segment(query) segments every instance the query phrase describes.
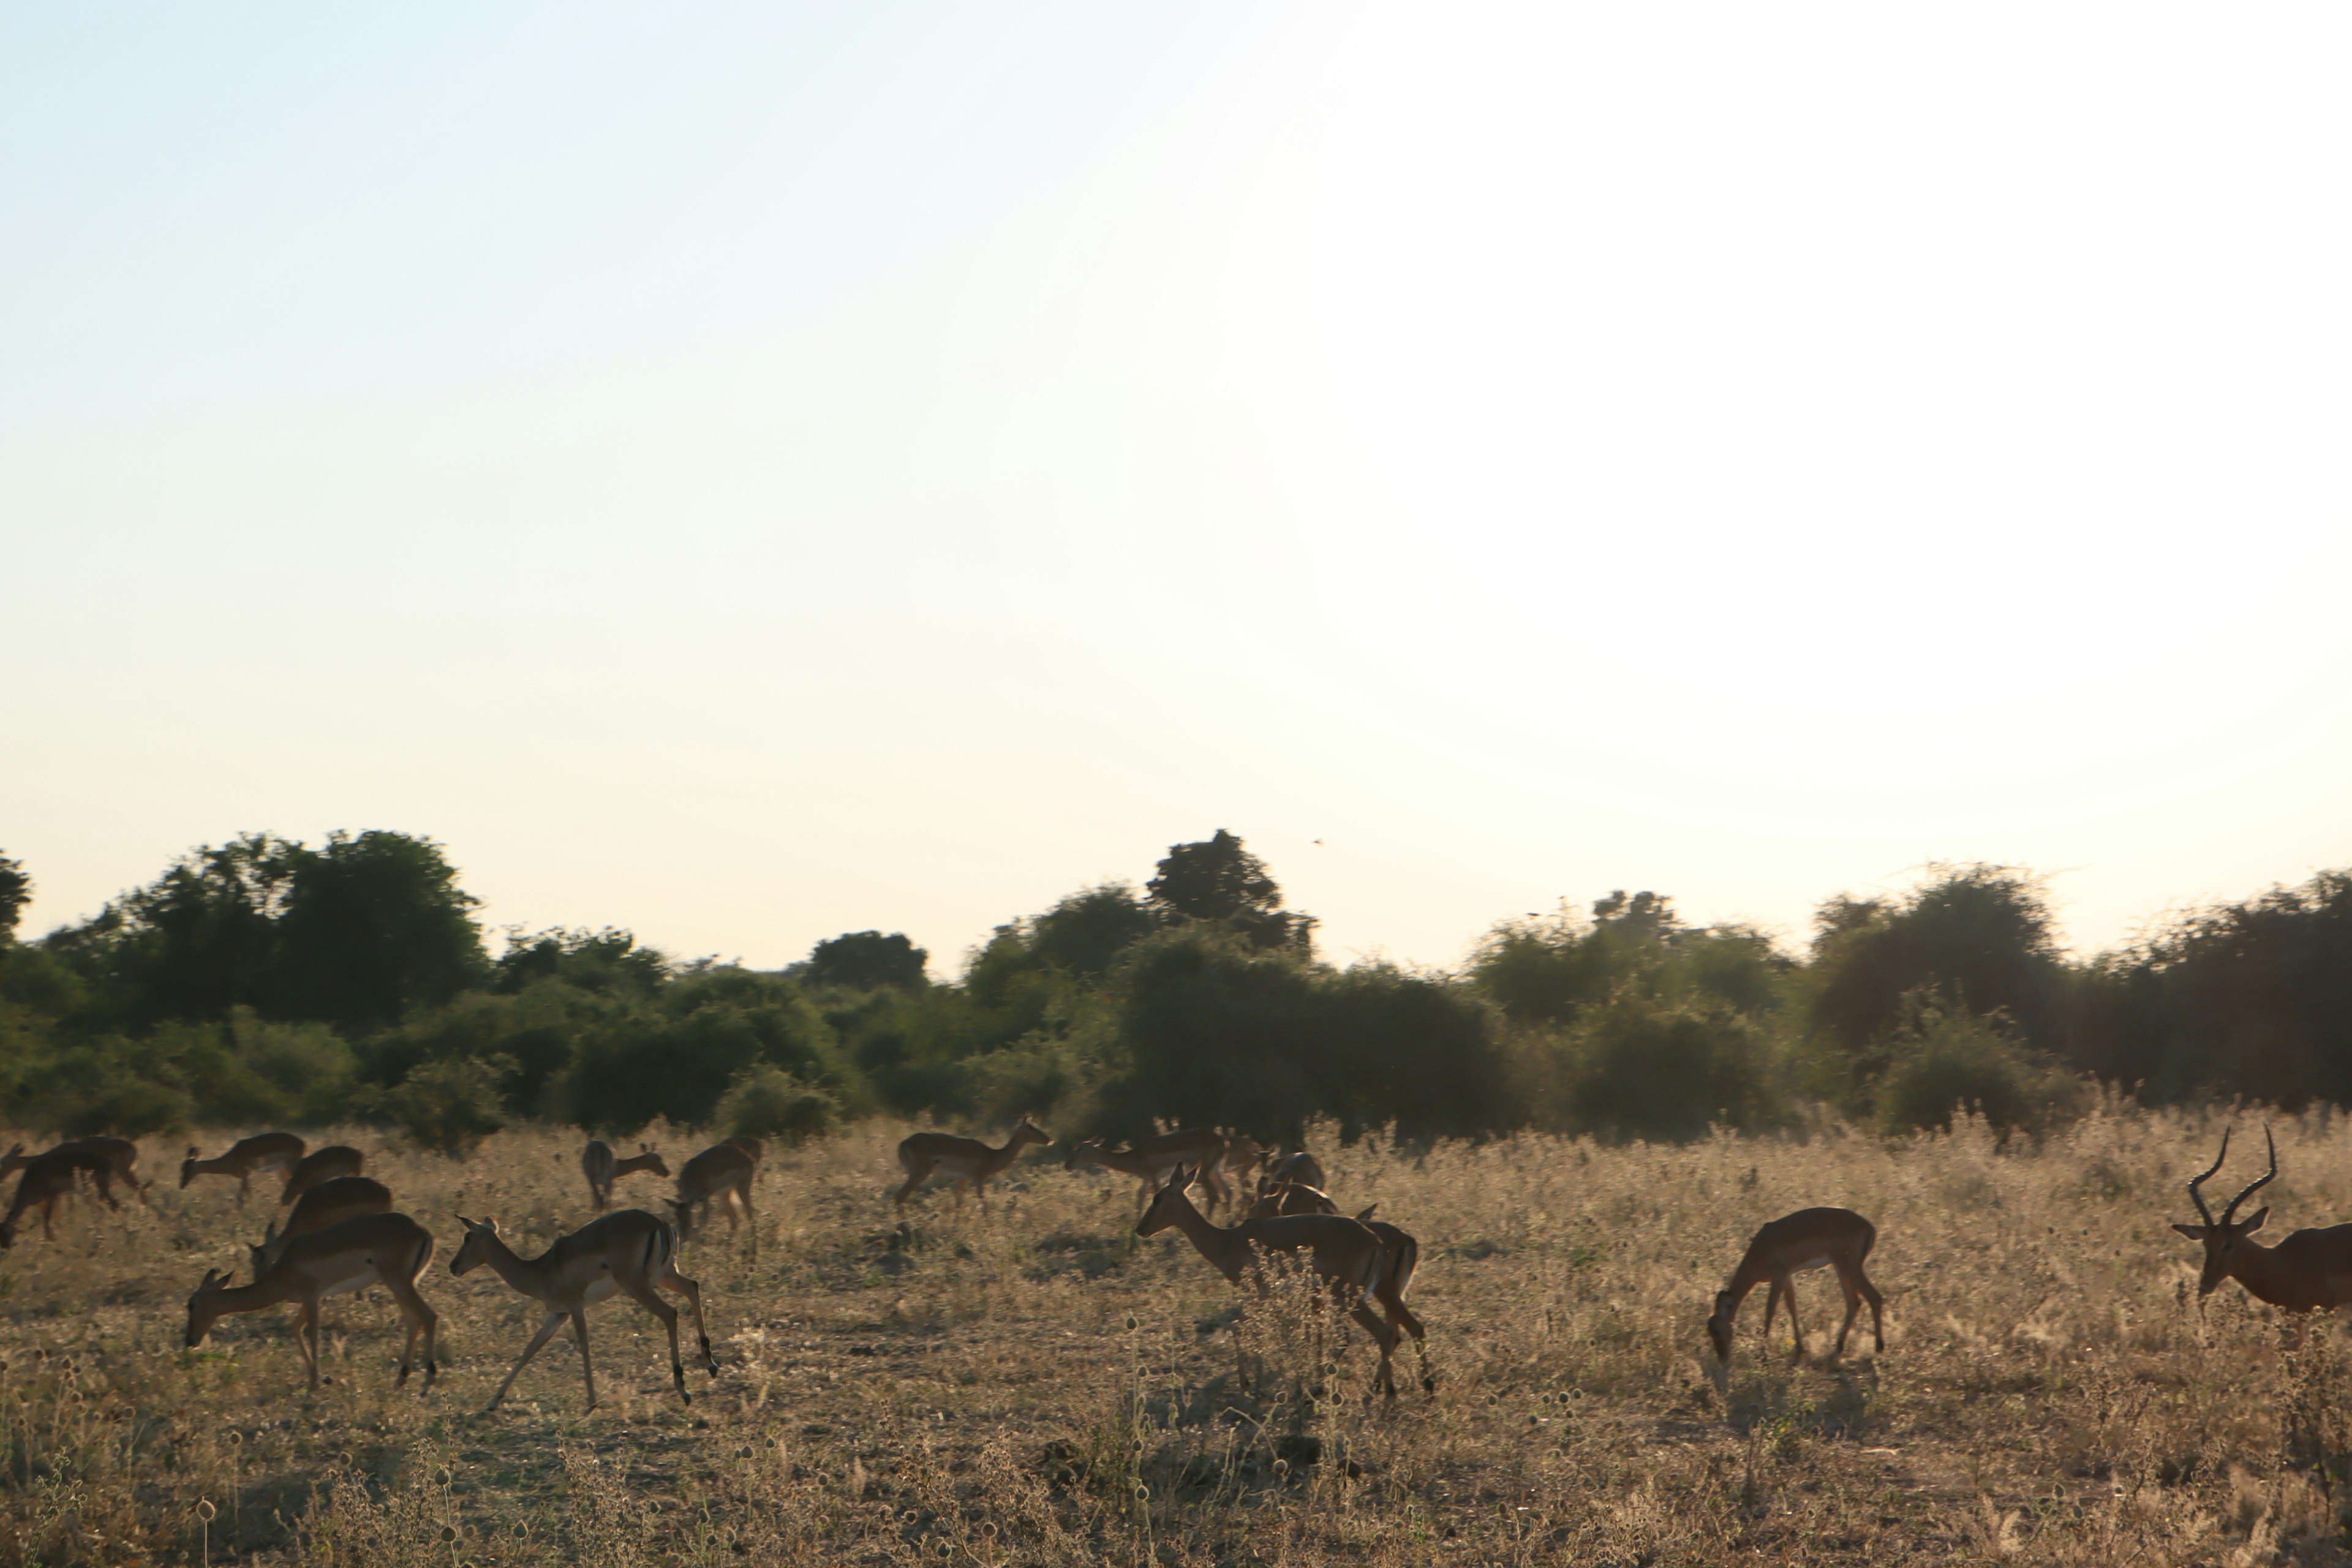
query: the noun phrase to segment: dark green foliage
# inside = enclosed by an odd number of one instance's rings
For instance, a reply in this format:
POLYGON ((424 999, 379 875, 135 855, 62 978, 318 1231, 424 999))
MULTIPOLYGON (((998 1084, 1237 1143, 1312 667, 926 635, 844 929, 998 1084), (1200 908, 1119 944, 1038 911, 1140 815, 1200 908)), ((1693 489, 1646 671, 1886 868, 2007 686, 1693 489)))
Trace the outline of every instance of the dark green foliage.
POLYGON ((23 910, 30 900, 34 884, 19 862, 0 852, 0 946, 13 941, 23 910))
POLYGON ((550 1089, 554 1109, 566 1120, 608 1136, 633 1133, 656 1116, 688 1126, 709 1121, 722 1095, 746 1072, 759 1066, 774 1066, 818 1086, 834 1086, 843 1078, 831 1031, 794 983, 781 976, 732 968, 715 967, 681 975, 650 1006, 609 1012, 583 1031, 569 1066, 550 1089))
POLYGON ((485 977, 472 898, 456 886, 456 872, 432 840, 373 830, 355 837, 337 832, 319 849, 258 834, 193 851, 151 885, 118 898, 92 921, 52 934, 47 946, 83 973, 104 997, 110 1022, 137 1029, 166 1020, 217 1020, 242 1005, 275 1017, 320 1019, 353 1031, 391 1023, 410 1006, 436 1005, 485 977))
POLYGON ((373 830, 353 837, 338 831, 316 852, 296 847, 278 930, 278 948, 269 1010, 279 1016, 325 1019, 350 1030, 390 1024, 412 1006, 438 1005, 485 977, 479 930, 471 913, 478 901, 456 886, 456 871, 432 840, 373 830))
POLYGON ((1712 1125, 1756 1131, 1783 1119, 1787 1107, 1773 1083, 1772 1046, 1769 1035, 1749 1016, 1718 1001, 1657 1001, 1629 990, 1582 1017, 1568 1037, 1563 1060, 1567 1126, 1571 1130, 1663 1141, 1685 1141, 1705 1135, 1712 1125))
POLYGON ((1131 888, 1122 882, 1097 887, 1067 897, 1028 923, 1026 952, 1041 965, 1087 978, 1102 976, 1134 945, 1162 927, 1162 915, 1137 897, 1131 888))
POLYGON ((612 928, 583 931, 554 928, 533 933, 509 931, 506 952, 492 964, 491 989, 509 994, 520 992, 541 980, 559 980, 576 989, 596 994, 650 995, 670 977, 670 961, 657 950, 639 945, 629 931, 612 928))
POLYGON ((776 1068, 763 1066, 748 1070, 726 1093, 716 1107, 713 1121, 729 1135, 780 1140, 793 1144, 834 1131, 840 1122, 840 1108, 834 1097, 776 1068))
POLYGON ((1305 951, 1311 945, 1314 919, 1280 909, 1280 890, 1261 859, 1247 851, 1239 837, 1219 828, 1211 840, 1172 846, 1146 888, 1151 905, 1172 917, 1224 926, 1260 949, 1293 947, 1305 951))
POLYGON ((1942 869, 1936 879, 1896 905, 1839 897, 1821 907, 1813 952, 1812 1021, 1827 1040, 1848 1052, 1863 1052, 1886 1037, 1902 1021, 1906 997, 1927 987, 1949 996, 1957 1005, 1977 1013, 2002 1012, 2025 1043, 2048 1048, 2061 1041, 2066 981, 2042 891, 2030 877, 2011 868, 1973 865, 1942 869))
POLYGON ((2083 1067, 2162 1100, 2200 1093, 2245 1096, 2294 1107, 2314 1099, 2352 1104, 2352 873, 2330 870, 2298 888, 2274 888, 2254 899, 2187 918, 2137 951, 2105 959, 2086 976, 2073 1021, 2068 1053, 2083 1067))
POLYGON ((919 988, 927 984, 928 951, 917 947, 902 933, 883 934, 877 931, 847 933, 817 943, 806 963, 802 976, 808 984, 854 989, 919 988))
POLYGON ((1148 1130, 1154 1117, 1191 1125, 1231 1125, 1268 1138, 1291 1137, 1310 1116, 1338 1116, 1348 1136, 1366 1127, 1393 1123, 1401 1136, 1422 1138, 1507 1129, 1524 1119, 1508 1089, 1507 1061, 1493 1018, 1475 998, 1450 983, 1377 964, 1336 973, 1287 955, 1259 951, 1235 933, 1213 930, 1175 931, 1147 943, 1127 972, 1117 1016, 1118 1044, 1127 1069, 1103 1089, 1109 1126, 1129 1134, 1148 1130))
POLYGON ((2083 1099, 2083 1086, 2044 1054, 2017 1041, 2002 1016, 1970 1014, 1925 992, 1905 998, 1902 1017, 1889 1042, 1889 1063, 1874 1086, 1878 1120, 1888 1131, 1948 1128, 1957 1110, 1973 1110, 2003 1133, 2018 1129, 2041 1130, 2070 1115, 2083 1099))
POLYGON ((429 1063, 414 1069, 394 1089, 373 1092, 362 1105, 369 1119, 398 1130, 415 1147, 459 1158, 470 1154, 482 1140, 505 1125, 503 1082, 509 1065, 502 1058, 454 1058, 429 1063))

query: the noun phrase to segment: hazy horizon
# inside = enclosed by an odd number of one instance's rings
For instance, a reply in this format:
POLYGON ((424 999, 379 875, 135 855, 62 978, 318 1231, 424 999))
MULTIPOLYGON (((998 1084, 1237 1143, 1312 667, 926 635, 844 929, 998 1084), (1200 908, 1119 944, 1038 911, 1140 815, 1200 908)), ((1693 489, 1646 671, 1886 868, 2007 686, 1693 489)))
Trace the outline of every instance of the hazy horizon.
POLYGON ((948 975, 990 929, 1225 826, 1264 857, 1328 953, 1452 966, 1496 921, 1646 887, 1697 922, 1753 921, 1800 943, 1822 898, 1900 888, 1930 861, 1992 861, 2042 871, 2074 950, 2107 949, 2152 919, 2352 863, 2352 646, 2338 629, 2352 479, 2352 106, 2335 81, 2352 17, 2315 5, 2221 16, 2140 8, 1970 10, 1318 6, 635 9, 593 5, 503 11, 83 8, 0 20, 0 847, 37 879, 26 935, 86 917, 198 843, 384 826, 442 841, 491 925, 625 926, 662 949, 781 966, 845 930, 906 931, 948 975))

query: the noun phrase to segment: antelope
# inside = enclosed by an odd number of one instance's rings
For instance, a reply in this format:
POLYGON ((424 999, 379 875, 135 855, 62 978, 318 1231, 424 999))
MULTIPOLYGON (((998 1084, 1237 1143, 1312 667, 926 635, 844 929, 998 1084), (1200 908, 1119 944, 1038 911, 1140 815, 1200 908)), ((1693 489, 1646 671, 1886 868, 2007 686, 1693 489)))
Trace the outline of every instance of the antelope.
POLYGON ((677 1178, 677 1196, 669 1205, 677 1213, 677 1232, 679 1242, 690 1241, 695 1213, 717 1200, 730 1220, 730 1241, 736 1238, 743 1221, 751 1221, 751 1255, 757 1257, 757 1227, 751 1199, 752 1179, 756 1169, 750 1156, 735 1144, 722 1142, 698 1152, 681 1168, 677 1178))
POLYGON ((1126 1151, 1109 1150, 1098 1137, 1075 1143, 1066 1162, 1066 1169, 1074 1171, 1084 1165, 1097 1165, 1139 1178, 1139 1207, 1147 1203, 1171 1171, 1183 1166, 1194 1172, 1194 1179, 1208 1189, 1213 1211, 1228 1204, 1233 1196, 1223 1179, 1223 1168, 1226 1156, 1227 1138, 1219 1132, 1179 1131, 1136 1142, 1126 1151))
POLYGON ((511 1288, 546 1306, 546 1317, 484 1410, 495 1410, 519 1375, 568 1317, 581 1353, 588 1411, 597 1406, 585 1316, 586 1308, 625 1291, 656 1316, 668 1332, 675 1385, 683 1401, 691 1404, 680 1357, 677 1310, 662 1299, 656 1286, 683 1297, 692 1310, 701 1363, 714 1378, 719 1372, 705 1326, 698 1286, 675 1269, 679 1237, 669 1223, 646 1211, 632 1209, 604 1215, 557 1240, 537 1258, 522 1258, 501 1238, 495 1220, 458 1218, 467 1235, 450 1267, 457 1277, 487 1263, 511 1288))
MULTIPOLYGON (((130 1186, 135 1194, 143 1194, 143 1185, 137 1176, 139 1152, 136 1144, 128 1140, 110 1136, 92 1136, 62 1142, 46 1152, 80 1152, 97 1154, 108 1163, 113 1177, 130 1186)), ((0 1181, 30 1164, 37 1156, 25 1155, 21 1142, 0 1158, 0 1181)))
POLYGON ((198 1174, 235 1175, 238 1182, 238 1205, 246 1204, 250 1176, 260 1170, 289 1170, 304 1156, 306 1142, 298 1135, 282 1131, 259 1134, 242 1139, 223 1155, 213 1159, 199 1159, 197 1147, 190 1146, 182 1165, 180 1186, 184 1191, 198 1174))
POLYGON ((1402 1286, 1383 1239, 1365 1224, 1333 1215, 1302 1215, 1246 1220, 1225 1228, 1211 1223, 1191 1201, 1188 1191, 1195 1173, 1180 1165, 1158 1192, 1136 1228, 1137 1236, 1149 1237, 1172 1226, 1180 1228, 1200 1254, 1236 1286, 1257 1264, 1261 1250, 1300 1256, 1326 1283, 1332 1297, 1373 1338, 1381 1357, 1376 1382, 1391 1401, 1396 1397, 1391 1356, 1401 1335, 1398 1326, 1371 1311, 1368 1299, 1402 1298, 1402 1286))
POLYGON ((953 1183, 959 1208, 967 1185, 976 1192, 984 1214, 987 1181, 1011 1165, 1026 1145, 1050 1145, 1053 1138, 1024 1113, 1004 1146, 995 1149, 975 1139, 929 1131, 912 1134, 898 1144, 898 1158, 908 1178, 895 1194, 897 1206, 903 1208, 909 1195, 933 1173, 944 1174, 953 1183))
POLYGON ((278 1202, 281 1206, 293 1203, 307 1192, 326 1182, 341 1177, 361 1174, 364 1158, 359 1150, 346 1145, 331 1145, 312 1152, 301 1157, 287 1175, 278 1202))
POLYGON ((1314 1156, 1302 1150, 1276 1162, 1269 1156, 1267 1172, 1263 1180, 1263 1184, 1293 1183, 1328 1192, 1328 1184, 1324 1168, 1314 1156))
POLYGON ((1785 1299, 1797 1361, 1804 1356, 1804 1338, 1798 1321, 1793 1275, 1827 1265, 1835 1270, 1848 1307, 1832 1357, 1841 1355, 1864 1300, 1871 1305, 1875 1349, 1884 1352, 1883 1297, 1864 1274, 1864 1264, 1874 1244, 1875 1227, 1862 1215, 1839 1207, 1810 1207, 1770 1221, 1759 1229, 1724 1289, 1717 1294, 1706 1328, 1717 1356, 1727 1364, 1733 1346, 1736 1316, 1742 1300, 1759 1282, 1770 1282, 1764 1331, 1768 1338, 1774 1314, 1785 1299))
POLYGON ((259 1310, 292 1300, 303 1307, 295 1339, 308 1367, 310 1391, 320 1386, 319 1304, 323 1298, 382 1284, 392 1293, 409 1328, 394 1387, 405 1385, 420 1332, 424 1338, 425 1389, 428 1392, 436 1374, 436 1346, 437 1317, 417 1290, 417 1283, 433 1258, 436 1244, 430 1233, 405 1214, 387 1213, 358 1216, 286 1243, 274 1263, 250 1284, 233 1287, 219 1270, 209 1268, 188 1303, 187 1348, 198 1347, 222 1315, 259 1310))
MULTIPOLYGON (((1320 1190, 1300 1183, 1280 1182, 1263 1187, 1249 1212, 1251 1219, 1308 1214, 1336 1215, 1339 1212, 1335 1202, 1320 1190)), ((1367 1217, 1371 1211, 1368 1210, 1360 1218, 1367 1217)))
POLYGON ((262 1243, 251 1248, 253 1273, 258 1279, 295 1239, 323 1230, 350 1218, 391 1212, 394 1195, 383 1184, 366 1176, 352 1175, 332 1178, 307 1190, 296 1203, 282 1230, 272 1221, 262 1243))
POLYGON ((2226 1279, 2235 1278, 2249 1294, 2283 1310, 2298 1312, 2329 1310, 2352 1301, 2352 1224, 2296 1230, 2272 1247, 2252 1240, 2251 1235, 2265 1225, 2267 1205, 2242 1223, 2233 1221, 2239 1205, 2278 1175, 2275 1145, 2266 1124, 2269 1169, 2231 1199, 2217 1221, 2202 1195, 2201 1184, 2218 1173, 2227 1155, 2228 1131, 2213 1165, 2188 1183, 2189 1196, 2205 1223, 2201 1226, 2176 1225, 2172 1228, 2204 1246, 2205 1257, 2198 1289, 2200 1300, 2226 1279))
POLYGON ((1221 1171, 1237 1185, 1252 1183, 1272 1152, 1244 1133, 1227 1134, 1227 1146, 1221 1171))
POLYGON ((63 1146, 33 1157, 25 1163, 14 1199, 5 1218, 0 1218, 0 1249, 13 1247, 19 1222, 27 1210, 37 1207, 40 1210, 45 1239, 54 1240, 52 1222, 55 1202, 76 1190, 79 1174, 87 1173, 94 1179, 99 1194, 113 1210, 121 1207, 110 1193, 114 1167, 100 1153, 63 1146))
POLYGON ((600 1139, 591 1139, 583 1149, 581 1161, 582 1169, 590 1187, 593 1212, 601 1214, 611 1206, 613 1188, 618 1177, 645 1171, 665 1178, 671 1174, 660 1154, 641 1142, 638 1154, 618 1159, 610 1146, 600 1139))

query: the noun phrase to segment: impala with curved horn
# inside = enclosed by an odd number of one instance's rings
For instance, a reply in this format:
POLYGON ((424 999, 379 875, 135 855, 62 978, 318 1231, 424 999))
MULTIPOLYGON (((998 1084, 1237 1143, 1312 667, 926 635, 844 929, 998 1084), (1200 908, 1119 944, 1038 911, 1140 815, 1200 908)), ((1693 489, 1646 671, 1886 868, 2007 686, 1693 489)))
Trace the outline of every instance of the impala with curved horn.
POLYGON ((2214 1163, 2187 1184, 2189 1194, 2205 1224, 2195 1226, 2176 1224, 2172 1228, 2204 1246, 2205 1258, 2198 1289, 2200 1297, 2210 1293, 2224 1279, 2236 1279, 2248 1292, 2264 1302, 2292 1311, 2328 1310, 2352 1301, 2352 1225, 2296 1230, 2273 1247, 2251 1239, 2267 1220, 2267 1205, 2242 1223, 2234 1217, 2241 1204, 2279 1174, 2275 1145, 2267 1124, 2268 1170, 2231 1199, 2217 1220, 2202 1196, 2201 1184, 2217 1173, 2225 1160, 2230 1141, 2227 1130, 2214 1163))

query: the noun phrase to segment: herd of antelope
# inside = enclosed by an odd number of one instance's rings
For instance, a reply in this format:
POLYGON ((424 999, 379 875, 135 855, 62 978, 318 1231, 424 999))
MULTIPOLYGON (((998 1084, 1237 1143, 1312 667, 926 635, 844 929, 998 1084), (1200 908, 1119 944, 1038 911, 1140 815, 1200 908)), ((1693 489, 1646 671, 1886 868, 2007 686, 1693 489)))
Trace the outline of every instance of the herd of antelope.
MULTIPOLYGON (((1339 1213, 1320 1163, 1302 1150, 1285 1156, 1237 1133, 1175 1131, 1116 1150, 1093 1138, 1071 1145, 1064 1168, 1097 1167, 1137 1177, 1139 1237, 1177 1227, 1211 1265, 1236 1286, 1276 1255, 1307 1269, 1379 1347, 1377 1388, 1394 1400, 1393 1351, 1410 1335, 1421 1358, 1423 1387, 1433 1391, 1422 1322, 1404 1303, 1420 1256, 1414 1237, 1365 1208, 1351 1218, 1339 1213), (1211 1218, 1219 1209, 1244 1212, 1230 1226, 1211 1218), (1192 1201, 1194 1186, 1207 1193, 1208 1214, 1192 1201)), ((257 1173, 279 1176, 283 1226, 273 1218, 251 1253, 248 1284, 209 1268, 189 1300, 185 1344, 198 1347, 221 1316, 299 1303, 297 1340, 313 1393, 320 1385, 320 1309, 322 1299, 382 1284, 401 1310, 409 1329, 394 1387, 406 1384, 422 1339, 425 1389, 435 1381, 437 1317, 418 1289, 437 1245, 423 1224, 394 1210, 392 1191, 362 1172, 362 1152, 343 1144, 311 1150, 295 1133, 248 1136, 211 1160, 191 1146, 180 1169, 183 1190, 202 1175, 234 1176, 242 1207, 257 1173)), ((590 1305, 626 1293, 665 1326, 676 1392, 689 1401, 672 1293, 692 1312, 699 1367, 718 1375, 697 1284, 677 1269, 680 1249, 716 1204, 729 1215, 730 1243, 754 1215, 751 1195, 765 1149, 758 1139, 733 1137, 700 1152, 679 1169, 670 1218, 642 1209, 611 1210, 616 1180, 637 1172, 670 1176, 660 1153, 644 1145, 627 1158, 591 1139, 580 1161, 596 1217, 528 1259, 503 1241, 495 1219, 456 1216, 465 1236, 449 1267, 457 1277, 487 1265, 511 1289, 543 1304, 547 1315, 488 1402, 495 1410, 520 1373, 568 1320, 574 1330, 589 1410, 597 1405, 584 1311, 590 1305)), ((2266 1127, 2269 1167, 2214 1216, 2201 1191, 2228 1156, 2228 1132, 2212 1164, 2187 1184, 2201 1224, 2173 1226, 2205 1247, 2200 1297, 2232 1278, 2261 1301, 2297 1313, 2352 1303, 2352 1225, 2296 1231, 2273 1247, 2253 1240, 2269 1209, 2236 1219, 2241 1205, 2278 1175, 2277 1151, 2266 1127)), ((1797 1357, 1805 1354, 1793 1277, 1825 1266, 1836 1273, 1847 1307, 1832 1354, 1841 1356, 1864 1303, 1871 1307, 1874 1348, 1884 1352, 1884 1299, 1864 1269, 1877 1237, 1873 1223, 1850 1209, 1811 1206, 1760 1227, 1715 1301, 1706 1327, 1716 1355, 1728 1364, 1739 1305, 1758 1284, 1769 1284, 1763 1332, 1785 1302, 1797 1357)), ((55 1204, 87 1182, 111 1209, 118 1183, 143 1197, 137 1146, 126 1139, 88 1136, 27 1156, 20 1143, 0 1158, 0 1177, 23 1173, 0 1229, 0 1251, 14 1246, 24 1215, 37 1207, 50 1240, 55 1204)), ((940 1132, 915 1133, 899 1143, 899 1207, 933 1174, 975 1194, 985 1214, 989 1180, 1053 1137, 1024 1114, 1003 1146, 940 1132)))

